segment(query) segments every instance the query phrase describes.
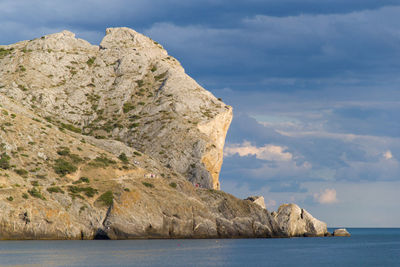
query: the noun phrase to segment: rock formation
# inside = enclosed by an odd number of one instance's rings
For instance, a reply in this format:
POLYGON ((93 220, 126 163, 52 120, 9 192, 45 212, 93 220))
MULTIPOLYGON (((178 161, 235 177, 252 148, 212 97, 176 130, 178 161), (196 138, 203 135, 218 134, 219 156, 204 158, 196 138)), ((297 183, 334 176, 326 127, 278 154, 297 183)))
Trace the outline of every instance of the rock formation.
POLYGON ((279 207, 277 213, 273 214, 277 222, 281 229, 286 235, 295 237, 296 236, 324 236, 328 234, 327 227, 326 223, 320 221, 316 219, 310 214, 305 210, 301 208, 295 204, 284 204, 279 207))
POLYGON ((333 236, 345 237, 349 237, 351 236, 349 232, 344 228, 342 228, 334 230, 333 236))
POLYGON ((263 196, 251 196, 246 199, 247 200, 252 201, 254 203, 260 206, 261 208, 266 209, 265 201, 263 196))
POLYGON ((180 64, 153 40, 127 28, 110 28, 99 47, 75 37, 73 33, 65 31, 36 39, 0 47, 0 208, 0 239, 24 239, 163 238, 258 237, 285 237, 316 233, 320 235, 324 230, 321 223, 303 210, 298 214, 298 209, 280 209, 275 219, 266 209, 263 198, 255 198, 251 201, 238 199, 219 190, 219 172, 222 165, 225 136, 232 118, 232 109, 200 86, 186 74, 180 64))
POLYGON ((200 86, 186 74, 180 64, 164 50, 160 44, 128 28, 109 28, 99 47, 77 38, 73 33, 66 31, 3 47, 0 71, 0 93, 13 98, 24 106, 28 106, 37 114, 61 125, 71 125, 75 130, 97 138, 118 140, 152 157, 186 177, 190 181, 206 188, 219 189, 219 172, 222 164, 225 136, 232 118, 232 108, 226 105, 200 86))

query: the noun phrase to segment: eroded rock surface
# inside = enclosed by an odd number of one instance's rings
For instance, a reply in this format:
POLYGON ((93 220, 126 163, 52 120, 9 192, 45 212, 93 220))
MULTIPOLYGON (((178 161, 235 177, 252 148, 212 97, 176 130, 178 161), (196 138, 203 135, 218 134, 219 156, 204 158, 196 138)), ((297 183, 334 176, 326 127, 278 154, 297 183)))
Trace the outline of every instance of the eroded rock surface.
MULTIPOLYGON (((241 200, 221 191, 200 189, 187 188, 183 190, 191 193, 189 198, 187 194, 165 187, 160 183, 156 183, 157 191, 161 194, 154 194, 154 189, 142 188, 141 192, 125 193, 112 206, 104 223, 104 231, 111 237, 142 238, 229 238, 252 237, 276 237, 283 236, 279 227, 266 211, 251 203, 241 200), (165 201, 166 196, 170 199, 165 201)), ((178 186, 188 186, 182 184, 178 186)))
POLYGON ((190 181, 206 188, 219 189, 219 174, 222 163, 225 137, 232 118, 232 109, 203 88, 187 75, 177 60, 170 56, 162 46, 149 38, 127 28, 108 28, 100 46, 95 46, 83 40, 75 38, 73 33, 65 31, 36 39, 2 47, 3 51, 0 57, 0 93, 11 97, 47 119, 62 125, 72 125, 76 130, 99 139, 110 139, 119 140, 129 146, 149 155, 185 177, 190 181))
POLYGON ((0 239, 82 239, 105 238, 115 239, 138 238, 198 238, 281 237, 306 235, 320 235, 325 231, 324 224, 296 206, 282 207, 274 217, 266 210, 263 198, 255 198, 251 201, 239 199, 219 190, 219 172, 222 165, 225 136, 232 118, 232 109, 200 86, 186 74, 180 64, 156 42, 128 28, 109 28, 100 46, 95 46, 66 31, 11 45, 0 47, 0 239))
POLYGON ((155 159, 125 146, 122 142, 99 139, 81 135, 65 129, 61 130, 8 97, 0 96, 1 151, 0 156, 0 226, 0 239, 82 239, 105 238, 115 239, 136 238, 193 238, 274 237, 283 236, 280 229, 268 211, 251 202, 239 199, 222 191, 195 187, 181 175, 164 166, 155 159))
POLYGON ((252 201, 254 203, 260 206, 261 208, 266 209, 265 201, 263 196, 251 196, 246 199, 247 200, 252 201))
POLYGON ((327 224, 323 222, 316 219, 304 209, 301 208, 295 204, 284 204, 279 207, 278 211, 274 214, 274 218, 275 218, 282 231, 288 236, 292 237, 301 236, 324 236, 328 234, 327 228, 327 224))

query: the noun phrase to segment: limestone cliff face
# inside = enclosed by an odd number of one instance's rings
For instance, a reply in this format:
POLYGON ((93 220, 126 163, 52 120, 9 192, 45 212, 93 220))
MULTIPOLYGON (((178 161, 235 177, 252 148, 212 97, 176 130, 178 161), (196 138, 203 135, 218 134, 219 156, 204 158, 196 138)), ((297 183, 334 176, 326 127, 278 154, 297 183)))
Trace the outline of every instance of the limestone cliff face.
POLYGON ((93 136, 99 139, 110 139, 119 140, 132 147, 155 158, 176 172, 183 175, 190 181, 207 188, 219 189, 219 173, 222 162, 222 154, 225 136, 232 118, 232 108, 217 99, 188 76, 177 60, 170 56, 158 43, 128 28, 109 28, 99 47, 77 38, 73 33, 66 31, 3 47, 4 52, 0 59, 0 92, 31 108, 35 112, 61 125, 72 125, 87 135, 93 136))
POLYGON ((0 239, 83 239, 106 238, 115 239, 138 238, 221 238, 244 237, 278 237, 284 235, 268 211, 249 201, 241 200, 221 191, 195 187, 183 176, 162 164, 157 160, 128 147, 122 142, 85 136, 74 132, 74 128, 61 128, 11 99, 0 94, 0 209, 0 239))
POLYGON ((273 215, 268 212, 261 197, 241 200, 219 190, 219 173, 222 162, 225 137, 232 118, 232 108, 224 104, 186 75, 181 65, 153 40, 127 28, 110 28, 99 46, 95 46, 66 31, 11 45, 0 47, 0 239, 82 239, 105 238, 115 239, 138 238, 219 238, 246 237, 285 237, 323 233, 327 226, 296 206, 286 206, 273 215), (193 183, 202 185, 196 188, 193 183))
POLYGON ((211 139, 211 143, 207 144, 205 152, 202 156, 201 161, 204 165, 210 174, 212 178, 212 188, 216 189, 220 189, 219 176, 219 172, 221 168, 223 161, 223 149, 225 142, 226 134, 230 125, 232 118, 232 109, 227 110, 229 111, 216 115, 214 119, 205 123, 199 125, 198 128, 200 132, 204 134, 211 139))

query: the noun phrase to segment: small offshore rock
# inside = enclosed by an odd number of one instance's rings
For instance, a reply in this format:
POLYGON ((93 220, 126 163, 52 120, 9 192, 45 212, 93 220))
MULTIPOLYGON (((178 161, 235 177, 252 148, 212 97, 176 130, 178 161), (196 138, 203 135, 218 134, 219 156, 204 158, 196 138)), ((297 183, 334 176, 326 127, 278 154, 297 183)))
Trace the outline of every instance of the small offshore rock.
POLYGON ((349 237, 352 235, 344 228, 339 228, 341 229, 336 229, 333 234, 333 236, 345 237, 349 237))

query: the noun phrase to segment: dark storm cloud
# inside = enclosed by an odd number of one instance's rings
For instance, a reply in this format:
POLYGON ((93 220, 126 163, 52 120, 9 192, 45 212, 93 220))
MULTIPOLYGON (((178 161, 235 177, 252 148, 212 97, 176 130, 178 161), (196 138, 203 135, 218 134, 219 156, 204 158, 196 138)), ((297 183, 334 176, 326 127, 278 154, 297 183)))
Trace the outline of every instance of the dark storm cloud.
POLYGON ((378 136, 387 136, 398 137, 400 134, 400 121, 396 119, 397 115, 400 111, 400 105, 396 107, 385 107, 380 108, 368 107, 356 107, 337 109, 332 115, 330 128, 342 132, 351 132, 355 134, 367 135, 372 133, 378 136))
POLYGON ((258 145, 262 145, 265 140, 267 139, 272 143, 279 141, 283 141, 281 140, 285 138, 273 129, 264 127, 258 123, 255 119, 251 117, 246 114, 242 114, 238 113, 239 114, 235 114, 233 122, 227 136, 228 140, 232 143, 238 143, 242 142, 244 138, 248 137, 258 145))
POLYGON ((193 74, 207 86, 212 88, 218 85, 239 90, 291 90, 324 88, 343 81, 352 86, 371 86, 380 81, 396 78, 400 65, 397 59, 400 55, 400 36, 398 32, 400 22, 397 18, 400 7, 387 7, 378 10, 366 11, 345 14, 323 15, 301 15, 293 17, 278 17, 259 15, 243 19, 241 24, 234 28, 212 28, 200 25, 181 26, 169 23, 156 24, 144 32, 166 45, 172 54, 179 54, 179 58, 184 62, 188 69, 198 72, 193 74))
POLYGON ((284 17, 305 14, 337 14, 374 9, 382 7, 399 5, 398 1, 394 0, 379 1, 371 0, 327 0, 323 1, 317 0, 249 0, 245 1, 241 0, 189 0, 185 1, 175 0, 154 0, 150 1, 142 0, 131 1, 125 0, 106 1, 102 0, 71 1, 53 0, 21 0, 17 1, 3 0, 0 4, 2 17, 8 20, 28 22, 31 24, 54 23, 58 26, 73 25, 85 28, 90 27, 99 27, 111 24, 122 24, 140 27, 147 27, 155 22, 170 21, 180 25, 191 25, 195 24, 210 25, 218 25, 225 28, 231 25, 237 25, 238 21, 244 18, 262 14, 263 15, 284 17))

